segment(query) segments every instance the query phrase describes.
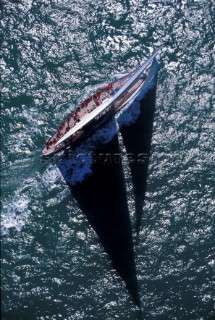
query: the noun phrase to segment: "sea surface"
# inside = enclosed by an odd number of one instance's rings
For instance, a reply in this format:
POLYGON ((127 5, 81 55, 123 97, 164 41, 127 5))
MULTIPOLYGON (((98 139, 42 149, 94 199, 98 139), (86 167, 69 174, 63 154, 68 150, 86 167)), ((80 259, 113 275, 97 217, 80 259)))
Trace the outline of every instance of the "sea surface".
MULTIPOLYGON (((114 0, 36 0, 2 0, 2 73, 1 177, 2 215, 1 221, 2 243, 2 319, 25 320, 77 320, 81 319, 126 320, 211 320, 215 319, 215 143, 214 72, 214 34, 215 8, 212 0, 180 0, 176 1, 114 0), (58 155, 47 160, 41 158, 41 149, 44 143, 55 131, 63 120, 76 105, 97 89, 113 79, 134 69, 162 44, 165 44, 159 56, 159 70, 150 96, 143 92, 141 97, 128 106, 125 115, 111 120, 92 141, 84 142, 78 151, 83 159, 58 155), (153 124, 147 146, 148 165, 134 169, 128 160, 125 148, 145 141, 147 133, 139 127, 136 139, 132 134, 141 108, 148 111, 151 104, 154 109, 153 124), (114 163, 102 166, 100 158, 99 169, 94 171, 91 151, 106 144, 108 152, 121 150, 124 159, 119 167, 114 163), (95 229, 103 222, 95 219, 95 212, 108 215, 108 210, 117 220, 118 230, 105 218, 113 233, 103 229, 95 229), (130 270, 138 287, 138 303, 127 282, 127 268, 131 265, 130 270), (126 259, 118 259, 120 265, 116 263, 117 255, 111 246, 105 247, 103 240, 108 240, 113 236, 119 254, 127 253, 126 259), (127 246, 121 246, 116 240, 124 238, 130 241, 127 246), (139 221, 134 213, 141 209, 142 215, 139 221), (135 207, 135 194, 139 202, 139 208, 135 207), (120 131, 120 122, 128 126, 120 131), (140 180, 145 169, 144 181, 140 180), (101 238, 107 232, 106 239, 101 238)), ((147 114, 144 118, 147 124, 147 114)))

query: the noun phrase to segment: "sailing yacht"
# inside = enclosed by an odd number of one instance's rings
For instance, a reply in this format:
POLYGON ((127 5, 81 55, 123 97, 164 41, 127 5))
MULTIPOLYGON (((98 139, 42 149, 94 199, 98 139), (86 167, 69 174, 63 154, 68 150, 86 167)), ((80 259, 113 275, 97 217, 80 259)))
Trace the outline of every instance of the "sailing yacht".
POLYGON ((74 146, 91 134, 107 120, 124 107, 133 97, 137 95, 146 84, 154 61, 161 47, 159 47, 147 60, 147 61, 140 66, 135 71, 131 72, 117 80, 112 82, 101 88, 91 96, 77 106, 76 110, 69 114, 66 120, 62 122, 62 123, 58 129, 54 134, 45 144, 42 150, 42 156, 49 156, 62 150, 74 146))

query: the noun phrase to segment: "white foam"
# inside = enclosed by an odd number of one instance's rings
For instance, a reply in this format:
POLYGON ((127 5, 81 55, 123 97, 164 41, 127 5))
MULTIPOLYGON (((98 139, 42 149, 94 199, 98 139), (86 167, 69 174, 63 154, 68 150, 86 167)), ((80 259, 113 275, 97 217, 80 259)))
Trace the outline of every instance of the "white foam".
POLYGON ((2 235, 8 234, 11 228, 17 231, 21 231, 22 228, 27 222, 31 213, 37 211, 41 204, 45 207, 49 207, 61 203, 65 198, 69 192, 65 185, 63 178, 58 169, 54 164, 49 164, 45 170, 42 174, 36 171, 31 171, 31 177, 24 179, 22 183, 13 194, 6 198, 3 203, 2 208, 1 231, 2 235), (50 198, 50 194, 53 190, 56 194, 56 196, 50 198))
POLYGON ((2 209, 1 231, 3 235, 8 233, 9 229, 14 228, 18 231, 22 230, 21 229, 25 224, 30 214, 29 205, 29 203, 30 199, 25 195, 19 195, 19 192, 16 192, 14 196, 10 198, 3 204, 2 209))
POLYGON ((46 169, 42 175, 41 178, 41 182, 47 191, 50 191, 54 189, 59 183, 60 182, 62 182, 62 177, 59 172, 57 168, 52 164, 50 164, 46 169))

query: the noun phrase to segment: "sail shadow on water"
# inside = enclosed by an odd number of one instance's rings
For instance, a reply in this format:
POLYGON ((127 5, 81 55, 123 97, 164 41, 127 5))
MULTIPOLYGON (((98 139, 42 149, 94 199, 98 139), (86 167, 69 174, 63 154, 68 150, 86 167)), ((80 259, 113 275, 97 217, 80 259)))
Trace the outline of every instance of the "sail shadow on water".
MULTIPOLYGON (((142 218, 144 201, 147 184, 147 179, 149 159, 151 147, 151 143, 153 127, 153 123, 155 107, 156 90, 157 76, 157 70, 151 81, 152 87, 143 97, 139 102, 140 104, 140 112, 137 119, 129 125, 124 125, 120 126, 120 130, 123 141, 123 143, 129 158, 128 161, 130 169, 132 182, 133 186, 133 190, 135 202, 135 214, 136 218, 135 225, 136 236, 138 241, 142 218)), ((118 122, 121 122, 120 117, 118 122)))
POLYGON ((138 98, 139 102, 133 104, 128 108, 127 112, 131 114, 135 111, 135 122, 133 118, 131 122, 124 120, 127 116, 126 113, 122 113, 117 120, 118 121, 123 143, 128 157, 127 162, 129 164, 132 182, 134 198, 135 200, 135 213, 136 219, 135 223, 136 239, 138 242, 143 210, 144 201, 147 184, 147 179, 149 159, 151 147, 151 143, 153 127, 153 122, 155 109, 156 91, 157 78, 159 67, 159 63, 154 60, 154 67, 151 71, 150 80, 145 90, 140 93, 138 98))
MULTIPOLYGON (((79 153, 79 162, 83 162, 83 170, 90 167, 84 166, 91 161, 91 165, 90 174, 86 174, 84 179, 74 182, 74 176, 70 180, 74 167, 74 162, 70 160, 73 154, 65 156, 59 161, 58 166, 68 185, 71 191, 72 195, 77 201, 80 208, 97 234, 104 248, 111 260, 113 266, 119 275, 124 281, 127 288, 135 304, 139 306, 140 304, 136 271, 134 256, 130 218, 128 209, 122 164, 113 160, 114 155, 120 152, 117 136, 115 135, 112 140, 105 144, 101 144, 93 153, 89 154, 79 153)), ((116 124, 114 120, 115 128, 116 132, 116 124)), ((112 121, 112 130, 114 125, 112 121)))

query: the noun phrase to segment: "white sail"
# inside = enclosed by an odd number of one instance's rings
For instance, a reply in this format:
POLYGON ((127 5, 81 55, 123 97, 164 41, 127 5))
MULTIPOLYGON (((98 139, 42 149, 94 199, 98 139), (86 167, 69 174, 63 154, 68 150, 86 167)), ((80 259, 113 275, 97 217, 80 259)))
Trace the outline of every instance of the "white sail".
POLYGON ((137 70, 134 74, 119 90, 114 96, 105 101, 98 107, 87 115, 83 117, 79 123, 78 123, 65 134, 54 146, 55 147, 61 143, 75 133, 92 120, 122 96, 125 92, 125 91, 129 89, 152 61, 157 54, 161 47, 160 47, 156 50, 155 50, 148 60, 139 68, 137 70))

